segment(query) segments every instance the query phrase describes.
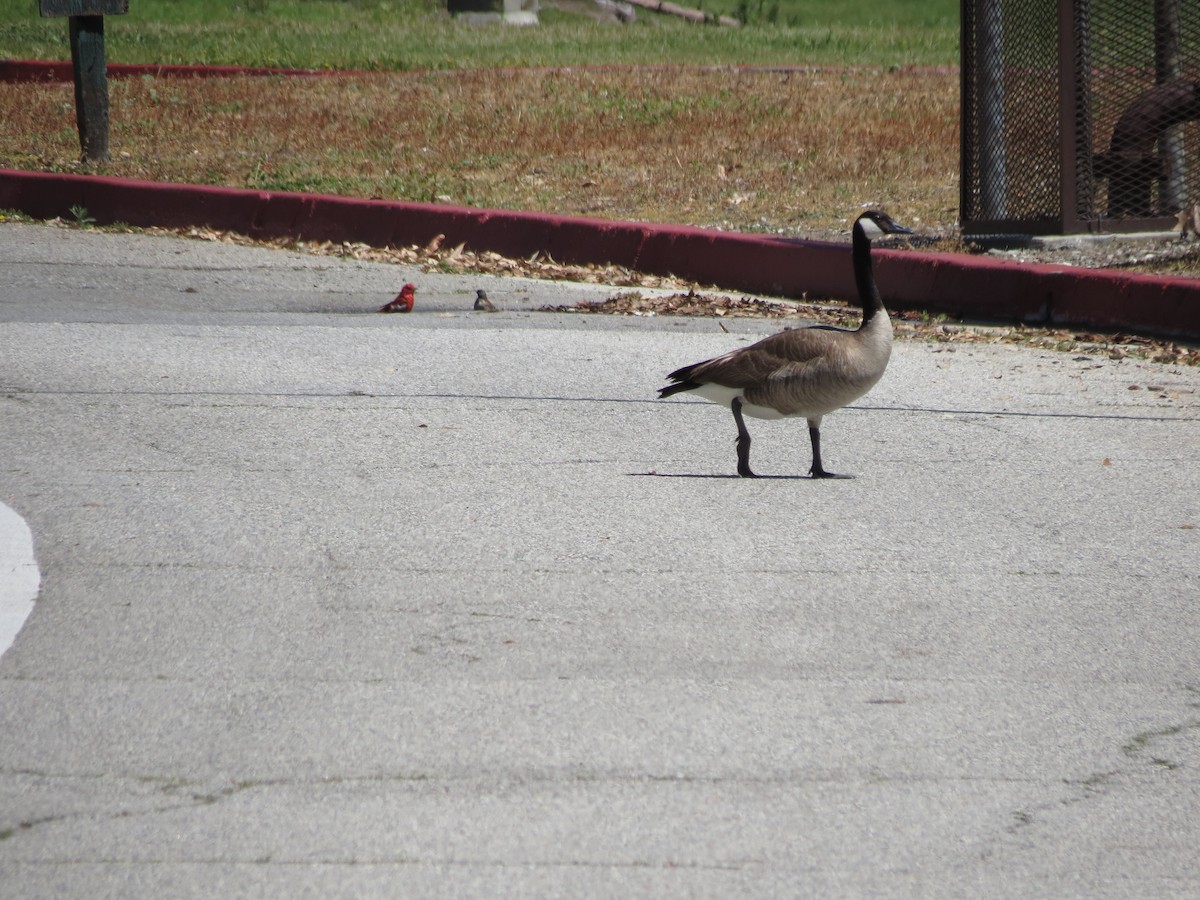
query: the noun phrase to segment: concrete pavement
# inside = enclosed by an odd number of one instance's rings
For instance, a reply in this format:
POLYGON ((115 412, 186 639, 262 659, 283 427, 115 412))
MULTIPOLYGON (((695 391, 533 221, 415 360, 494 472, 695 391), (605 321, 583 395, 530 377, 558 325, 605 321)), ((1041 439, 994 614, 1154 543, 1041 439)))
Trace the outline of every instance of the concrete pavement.
MULTIPOLYGON (((29 522, 43 582, 32 616, 0 661, 0 884, 4 897, 315 896, 979 896, 1182 897, 1200 894, 1200 465, 1200 371, 1003 346, 898 344, 885 380, 855 407, 826 418, 825 462, 856 480, 735 479, 732 417, 708 403, 653 399, 666 371, 775 329, 771 323, 550 315, 530 308, 608 295, 608 288, 454 276, 227 245, 6 224, 0 233, 0 499, 29 522), (410 279, 419 286, 415 313, 388 317, 371 313, 410 279), (476 286, 508 311, 470 312, 476 286)), ((803 422, 751 423, 758 471, 797 476, 809 465, 803 422)))

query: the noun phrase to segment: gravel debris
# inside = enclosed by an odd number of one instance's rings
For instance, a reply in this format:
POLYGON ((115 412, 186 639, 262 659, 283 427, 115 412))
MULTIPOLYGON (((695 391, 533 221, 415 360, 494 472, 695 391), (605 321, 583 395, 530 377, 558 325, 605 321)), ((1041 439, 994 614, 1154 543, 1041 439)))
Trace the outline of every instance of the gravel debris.
POLYGON ((1200 277, 1200 239, 1170 235, 1068 238, 1035 240, 1027 246, 1007 249, 992 249, 985 252, 987 256, 1027 263, 1039 263, 1102 269, 1115 269, 1146 274, 1200 277))

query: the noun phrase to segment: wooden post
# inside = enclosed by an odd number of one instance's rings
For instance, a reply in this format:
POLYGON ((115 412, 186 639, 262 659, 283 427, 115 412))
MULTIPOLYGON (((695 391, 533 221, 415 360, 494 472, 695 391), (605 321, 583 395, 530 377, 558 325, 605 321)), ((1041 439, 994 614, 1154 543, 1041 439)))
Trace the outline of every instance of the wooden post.
POLYGON ((104 33, 104 15, 127 13, 129 0, 39 0, 40 14, 44 17, 69 17, 69 36, 74 76, 77 123, 84 162, 103 162, 109 160, 109 108, 104 33))
POLYGON ((104 41, 104 18, 100 16, 72 16, 69 20, 70 42, 74 76, 77 123, 84 160, 90 162, 105 162, 109 160, 109 104, 104 41))

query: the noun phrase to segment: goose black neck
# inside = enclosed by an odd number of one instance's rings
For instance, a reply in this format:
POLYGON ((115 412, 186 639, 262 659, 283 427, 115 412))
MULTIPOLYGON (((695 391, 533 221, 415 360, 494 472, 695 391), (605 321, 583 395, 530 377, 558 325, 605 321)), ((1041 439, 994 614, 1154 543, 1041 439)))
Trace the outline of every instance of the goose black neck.
POLYGON ((860 222, 856 221, 852 231, 852 253, 855 279, 863 312, 862 324, 864 326, 884 307, 874 278, 871 257, 871 242, 860 222))

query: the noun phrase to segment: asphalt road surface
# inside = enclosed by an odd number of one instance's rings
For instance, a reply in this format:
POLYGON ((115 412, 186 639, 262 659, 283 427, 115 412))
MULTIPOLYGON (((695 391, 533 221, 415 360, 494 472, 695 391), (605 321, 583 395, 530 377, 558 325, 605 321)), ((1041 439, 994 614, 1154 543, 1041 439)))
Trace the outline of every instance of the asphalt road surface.
POLYGON ((727 410, 687 398, 654 399, 666 372, 775 330, 777 323, 553 315, 532 308, 608 296, 609 288, 451 275, 194 241, 4 224, 0 238, 0 500, 29 526, 41 584, 33 610, 0 662, 0 896, 15 898, 526 896, 1200 897, 1200 370, 1004 346, 898 343, 887 375, 870 395, 824 422, 824 462, 854 480, 812 482, 804 422, 749 422, 760 480, 733 479, 735 427, 727 410), (408 316, 372 313, 411 280, 418 305, 408 316), (472 312, 476 287, 485 287, 501 313, 472 312))

